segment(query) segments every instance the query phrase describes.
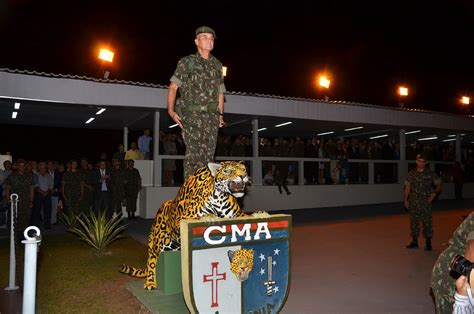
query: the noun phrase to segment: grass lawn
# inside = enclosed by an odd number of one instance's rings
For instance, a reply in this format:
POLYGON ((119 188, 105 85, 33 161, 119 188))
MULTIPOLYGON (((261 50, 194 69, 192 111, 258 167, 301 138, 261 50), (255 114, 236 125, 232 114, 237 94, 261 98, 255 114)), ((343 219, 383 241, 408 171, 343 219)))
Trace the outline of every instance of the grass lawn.
MULTIPOLYGON (((117 272, 122 263, 137 267, 144 267, 146 263, 146 247, 138 242, 128 237, 116 241, 111 244, 104 255, 99 257, 95 255, 92 249, 72 234, 58 234, 50 235, 46 234, 41 244, 38 260, 37 295, 36 304, 37 312, 50 313, 148 313, 147 309, 137 301, 133 295, 125 289, 125 284, 130 281, 139 280, 144 283, 144 279, 130 277, 117 272)), ((4 239, 0 241, 0 287, 8 286, 9 240, 4 239)))

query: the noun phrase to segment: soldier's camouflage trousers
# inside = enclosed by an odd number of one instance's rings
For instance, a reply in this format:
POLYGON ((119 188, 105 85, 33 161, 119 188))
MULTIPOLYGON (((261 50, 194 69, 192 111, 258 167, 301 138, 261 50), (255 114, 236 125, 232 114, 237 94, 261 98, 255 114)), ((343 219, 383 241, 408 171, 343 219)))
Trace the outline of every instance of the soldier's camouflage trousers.
POLYGON ((182 114, 183 132, 183 137, 186 148, 184 163, 184 175, 185 179, 189 176, 194 173, 194 171, 210 162, 214 162, 214 156, 217 143, 217 138, 219 126, 219 117, 217 113, 213 112, 185 112, 182 114))
POLYGON ((416 200, 412 200, 414 201, 410 201, 409 207, 411 232, 412 237, 418 237, 420 232, 420 222, 423 227, 423 236, 426 238, 432 238, 432 211, 431 204, 426 201, 416 200))
POLYGON ((431 280, 431 285, 433 293, 435 299, 436 313, 441 314, 453 313, 453 311, 455 288, 455 280, 450 275, 450 265, 453 258, 458 254, 464 253, 461 249, 457 250, 452 248, 449 248, 441 253, 433 268, 431 280))

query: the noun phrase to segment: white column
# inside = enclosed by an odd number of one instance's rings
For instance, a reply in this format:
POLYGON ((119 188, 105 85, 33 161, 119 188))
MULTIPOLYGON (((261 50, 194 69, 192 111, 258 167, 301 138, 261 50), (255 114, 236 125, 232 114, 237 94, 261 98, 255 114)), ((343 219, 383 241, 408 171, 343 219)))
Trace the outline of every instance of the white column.
POLYGON ((462 162, 461 144, 461 136, 460 134, 456 134, 455 149, 455 160, 460 163, 462 162))
POLYGON ((252 124, 252 138, 253 156, 251 165, 252 167, 252 184, 261 186, 262 184, 262 167, 261 160, 257 157, 259 157, 258 153, 259 143, 258 129, 259 129, 258 123, 258 119, 253 119, 252 124))
POLYGON ((399 132, 399 139, 400 157, 400 161, 398 164, 398 184, 403 183, 408 172, 408 163, 406 160, 406 140, 405 129, 400 129, 399 132))
MULTIPOLYGON (((303 160, 299 160, 298 163, 298 185, 302 186, 303 184, 304 186, 304 162, 303 160)), ((319 163, 317 163, 318 167, 317 169, 318 179, 319 177, 319 163)))
POLYGON ((368 184, 374 184, 375 180, 374 175, 374 161, 372 160, 368 162, 368 184))
POLYGON ((23 314, 35 314, 36 287, 37 265, 37 256, 38 246, 41 241, 40 230, 35 226, 31 226, 26 228, 24 232, 24 236, 26 240, 21 241, 25 244, 24 278, 23 299, 23 314), (35 230, 35 234, 32 238, 27 234, 31 230, 35 230))
POLYGON ((161 186, 162 184, 162 169, 161 164, 162 160, 159 156, 159 136, 160 128, 159 123, 160 117, 160 113, 161 112, 157 111, 154 114, 154 118, 153 141, 153 185, 156 186, 161 186))
POLYGON ((123 139, 124 151, 126 152, 128 149, 128 127, 124 127, 123 130, 123 139))

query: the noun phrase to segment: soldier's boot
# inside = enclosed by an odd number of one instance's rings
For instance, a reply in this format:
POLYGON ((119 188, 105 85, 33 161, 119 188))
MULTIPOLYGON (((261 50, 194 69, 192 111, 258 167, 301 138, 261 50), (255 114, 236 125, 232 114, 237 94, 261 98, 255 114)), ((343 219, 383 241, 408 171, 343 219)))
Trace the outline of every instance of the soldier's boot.
POLYGON ((425 250, 428 251, 432 251, 432 249, 431 238, 426 238, 425 250))
POLYGON ((409 249, 418 248, 418 239, 415 237, 413 237, 412 242, 408 245, 405 247, 409 249))

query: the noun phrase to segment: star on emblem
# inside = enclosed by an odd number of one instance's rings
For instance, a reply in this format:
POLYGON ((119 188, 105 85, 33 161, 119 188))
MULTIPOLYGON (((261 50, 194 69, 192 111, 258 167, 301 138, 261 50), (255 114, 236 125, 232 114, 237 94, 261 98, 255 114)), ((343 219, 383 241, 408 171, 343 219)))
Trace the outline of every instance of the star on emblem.
POLYGON ((274 266, 276 266, 277 262, 275 261, 273 261, 272 264, 274 266))
POLYGON ((275 286, 274 290, 273 288, 274 293, 280 292, 279 291, 279 287, 277 286, 275 286))
POLYGON ((274 251, 274 255, 279 255, 280 250, 279 249, 275 249, 274 251))
POLYGON ((261 253, 259 256, 259 257, 261 261, 262 263, 264 259, 265 260, 266 259, 264 255, 261 253))
POLYGON ((264 275, 265 274, 265 270, 262 268, 261 267, 260 274, 260 275, 264 275))

